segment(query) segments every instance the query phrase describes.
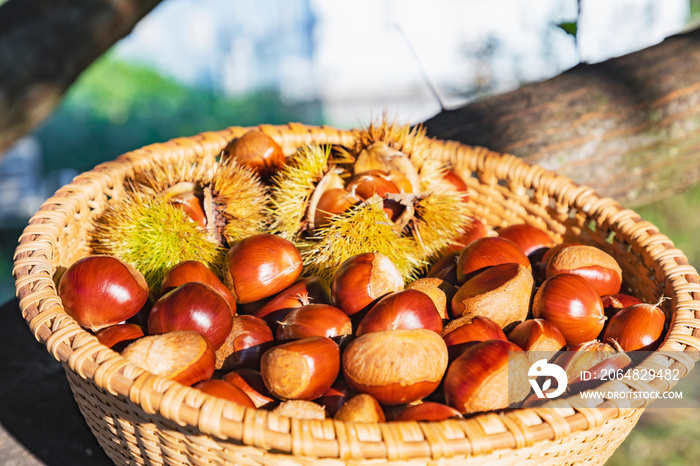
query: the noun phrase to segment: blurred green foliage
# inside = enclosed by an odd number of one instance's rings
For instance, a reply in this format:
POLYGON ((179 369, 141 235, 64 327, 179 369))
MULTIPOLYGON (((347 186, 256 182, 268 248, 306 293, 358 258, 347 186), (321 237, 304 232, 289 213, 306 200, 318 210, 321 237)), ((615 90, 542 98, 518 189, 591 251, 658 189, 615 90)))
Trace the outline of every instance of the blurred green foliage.
POLYGON ((68 93, 57 111, 35 132, 44 152, 44 170, 49 171, 60 168, 74 168, 81 172, 90 169, 100 162, 113 159, 120 154, 152 143, 166 141, 174 137, 189 136, 205 131, 222 129, 228 126, 250 126, 264 123, 277 124, 299 121, 309 124, 319 124, 321 120, 320 105, 316 102, 292 105, 283 102, 277 93, 265 91, 234 97, 219 96, 209 91, 185 86, 146 67, 119 61, 107 53, 84 72, 68 93))

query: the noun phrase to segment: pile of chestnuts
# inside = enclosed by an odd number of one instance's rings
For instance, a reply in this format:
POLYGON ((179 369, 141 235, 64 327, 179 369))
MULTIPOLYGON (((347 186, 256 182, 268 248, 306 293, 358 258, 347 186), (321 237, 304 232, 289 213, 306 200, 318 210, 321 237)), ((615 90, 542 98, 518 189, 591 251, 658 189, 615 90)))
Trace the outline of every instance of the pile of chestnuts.
POLYGON ((143 369, 247 407, 272 410, 285 416, 319 419, 328 417, 353 422, 440 420, 512 407, 513 397, 527 407, 533 397, 526 377, 508 387, 509 363, 526 372, 538 352, 561 352, 557 363, 571 373, 570 382, 583 369, 595 374, 603 367, 627 368, 631 362, 628 352, 654 350, 663 339, 666 316, 659 306, 622 293, 622 270, 613 257, 597 247, 571 243, 555 244, 546 232, 527 224, 512 225, 491 233, 477 218, 461 240, 465 247, 445 253, 423 277, 408 283, 390 258, 375 252, 360 253, 342 262, 329 283, 315 276, 302 276, 302 257, 293 243, 279 236, 261 233, 243 239, 230 247, 221 279, 201 262, 183 261, 168 271, 159 290, 149 290, 140 272, 114 256, 92 255, 73 263, 60 278, 58 290, 66 312, 101 341, 143 369))

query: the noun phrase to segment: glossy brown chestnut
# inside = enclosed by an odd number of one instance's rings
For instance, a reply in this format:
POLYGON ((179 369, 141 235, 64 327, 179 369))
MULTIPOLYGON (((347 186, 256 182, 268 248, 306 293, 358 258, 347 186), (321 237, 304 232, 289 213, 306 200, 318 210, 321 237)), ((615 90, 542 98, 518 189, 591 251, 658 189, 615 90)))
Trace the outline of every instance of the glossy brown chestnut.
POLYGON ((464 352, 470 342, 478 342, 496 339, 508 340, 500 325, 488 317, 484 316, 477 316, 473 317, 467 316, 454 319, 446 324, 441 334, 448 348, 449 360, 452 361, 464 352))
POLYGON ((351 337, 352 331, 352 325, 349 316, 336 307, 326 304, 308 304, 293 310, 279 323, 275 338, 278 343, 316 336, 322 336, 333 339, 339 344, 351 337))
POLYGON ((438 278, 454 286, 459 286, 459 283, 457 279, 457 265, 459 256, 461 249, 449 252, 442 256, 430 269, 426 276, 428 278, 438 278))
POLYGON ((525 352, 516 345, 508 341, 500 340, 490 340, 474 344, 450 364, 444 379, 444 392, 446 403, 462 413, 471 413, 508 408, 509 401, 515 403, 524 399, 531 389, 527 378, 530 363, 525 352), (509 377, 509 369, 514 374, 522 374, 522 377, 509 377))
POLYGON ((543 319, 528 319, 517 325, 508 335, 508 340, 514 343, 524 350, 530 353, 530 358, 533 363, 540 358, 539 354, 544 353, 549 353, 553 354, 563 349, 566 345, 566 340, 554 323, 543 319))
POLYGON ((76 320, 81 326, 94 331, 122 322, 137 314, 147 301, 149 289, 143 275, 130 265, 113 256, 96 255, 85 257, 72 264, 62 275, 58 287, 58 293, 62 301, 66 313, 76 320))
POLYGON ((505 263, 492 266, 472 277, 461 286, 453 297, 451 303, 451 312, 454 317, 466 316, 471 317, 479 315, 489 317, 503 328, 523 321, 527 318, 534 286, 534 280, 530 271, 518 263, 505 263))
POLYGON ((212 287, 204 283, 188 282, 163 295, 153 306, 149 315, 148 324, 148 334, 157 334, 180 330, 192 330, 204 335, 210 342, 215 349, 219 348, 225 341, 231 330, 233 322, 231 309, 225 298, 212 287))
POLYGON ((625 294, 616 294, 614 295, 607 295, 601 296, 606 316, 609 322, 613 315, 614 315, 621 310, 631 305, 644 303, 643 301, 637 297, 625 294))
POLYGON ((445 320, 450 318, 448 310, 448 306, 457 290, 455 286, 439 278, 429 277, 417 279, 406 286, 407 289, 414 289, 422 292, 428 295, 434 303, 441 318, 445 320))
POLYGON ((283 238, 269 234, 258 234, 246 238, 233 245, 229 250, 224 273, 224 281, 235 297, 238 303, 250 303, 273 295, 292 285, 301 273, 303 266, 301 256, 294 244, 283 238))
POLYGON ((347 383, 341 373, 331 387, 320 397, 315 400, 315 402, 324 407, 328 417, 333 417, 344 403, 353 396, 356 394, 347 383))
POLYGON ((631 363, 630 359, 620 348, 597 340, 591 340, 572 347, 568 350, 560 354, 553 362, 566 371, 570 386, 581 381, 581 377, 585 370, 592 374, 590 380, 597 380, 602 369, 607 368, 622 369, 626 367, 631 363))
POLYGON ((346 422, 368 422, 373 423, 380 422, 384 422, 386 418, 381 407, 375 398, 370 395, 365 393, 361 393, 347 400, 340 408, 335 415, 333 419, 346 422))
POLYGON ((596 289, 601 296, 616 294, 620 292, 622 280, 622 271, 616 260, 610 255, 602 250, 592 246, 582 245, 573 245, 562 249, 551 257, 547 264, 545 275, 548 278, 560 273, 569 273, 579 275, 589 281, 596 289))
POLYGON ((239 405, 250 408, 257 408, 253 402, 243 390, 223 380, 210 380, 212 379, 199 382, 192 387, 195 388, 203 392, 216 397, 228 400, 239 405))
POLYGON ((263 353, 274 345, 274 337, 270 328, 263 320, 253 316, 241 315, 233 318, 233 323, 230 332, 221 346, 216 352, 216 366, 217 370, 229 371, 240 368, 258 369, 260 365, 260 359, 263 353))
POLYGON ((415 191, 412 184, 408 177, 401 172, 397 170, 389 170, 388 174, 386 175, 388 180, 392 182, 396 186, 400 193, 411 193, 415 191))
POLYGON ((273 396, 284 400, 291 399, 313 400, 324 394, 331 386, 338 376, 340 369, 340 353, 338 345, 330 339, 325 337, 311 337, 292 341, 273 347, 262 356, 261 363, 261 372, 265 385, 273 396))
POLYGON ((483 222, 475 218, 471 218, 468 224, 462 227, 462 233, 454 240, 452 245, 447 248, 446 252, 460 251, 473 242, 478 239, 483 238, 488 236, 488 231, 483 222))
POLYGON ((533 275, 537 283, 540 284, 546 279, 545 273, 548 260, 561 250, 572 245, 576 245, 581 243, 564 242, 564 243, 557 244, 549 248, 544 248, 534 252, 529 256, 533 270, 533 275))
POLYGON ((563 273, 554 276, 546 280, 537 291, 533 301, 532 310, 534 318, 540 318, 550 321, 559 329, 566 339, 567 345, 572 346, 595 339, 603 328, 606 319, 603 308, 602 301, 598 292, 587 280, 578 275, 563 273))
POLYGON ((327 189, 320 198, 317 206, 314 221, 314 227, 318 228, 326 226, 332 217, 343 213, 363 200, 357 195, 341 188, 327 189))
POLYGON ((122 355, 132 363, 155 375, 159 375, 186 385, 192 385, 200 381, 210 379, 214 372, 215 356, 213 348, 207 339, 195 331, 176 331, 163 334, 146 336, 134 341, 122 351, 122 355))
POLYGON ((412 289, 406 289, 388 294, 379 300, 365 315, 359 323, 355 332, 356 337, 366 333, 390 330, 405 329, 416 329, 423 328, 439 333, 443 327, 442 320, 431 298, 426 294, 420 291, 412 289))
POLYGON ((351 316, 369 308, 378 299, 388 293, 404 289, 404 280, 396 265, 386 256, 380 253, 370 252, 356 255, 349 258, 340 265, 336 272, 331 285, 331 292, 333 304, 351 316))
POLYGON ((461 198, 462 202, 468 202, 469 196, 467 193, 467 186, 463 179, 456 171, 452 170, 448 170, 443 174, 442 180, 450 189, 459 193, 462 193, 461 198))
POLYGON ((450 419, 462 419, 463 417, 461 413, 452 407, 441 403, 427 401, 422 403, 408 406, 399 413, 394 419, 394 421, 438 421, 450 419))
POLYGON ((383 404, 393 405, 413 402, 426 397, 438 387, 446 370, 448 361, 447 348, 442 338, 435 332, 423 328, 413 330, 394 330, 364 334, 351 341, 343 354, 343 373, 348 384, 357 392, 370 394, 383 404))
POLYGON ((226 146, 222 152, 222 159, 232 158, 240 164, 248 167, 258 174, 263 180, 267 180, 279 170, 285 163, 285 157, 281 148, 275 141, 260 130, 255 129, 247 132, 240 137, 233 140, 226 146))
POLYGON ((142 327, 136 324, 130 323, 123 323, 101 329, 95 335, 102 344, 109 347, 118 352, 122 350, 133 341, 145 335, 142 327))
POLYGON ((234 297, 231 292, 207 266, 198 261, 192 260, 187 260, 176 265, 167 272, 163 279, 161 289, 161 295, 163 295, 179 286, 189 282, 195 282, 204 283, 211 286, 225 298, 231 307, 232 313, 232 317, 236 312, 236 302, 234 297))
POLYGON ((330 288, 320 277, 313 276, 302 278, 261 305, 258 309, 253 312, 255 316, 264 320, 275 333, 279 322, 292 310, 307 304, 332 304, 330 288))
POLYGON ((532 269, 528 258, 516 244, 509 240, 498 237, 485 237, 474 241, 463 249, 459 255, 457 267, 457 279, 460 284, 464 283, 470 278, 484 269, 491 266, 508 263, 516 263, 521 265, 529 271, 532 269))
POLYGON ((617 342, 624 351, 653 351, 661 344, 665 321, 665 313, 655 304, 641 303, 627 307, 615 314, 606 325, 603 335, 602 340, 607 343, 617 342))
POLYGON ((553 239, 543 230, 529 224, 515 224, 504 227, 498 231, 498 236, 509 240, 515 243, 528 256, 539 249, 552 247, 555 244, 553 239))
POLYGON ((371 198, 375 194, 380 197, 384 198, 388 194, 398 194, 399 190, 395 184, 389 180, 388 173, 380 170, 373 170, 366 172, 360 173, 356 175, 350 180, 346 186, 346 190, 357 195, 364 200, 371 198))
POLYGON ((270 408, 276 404, 276 400, 272 398, 264 384, 262 377, 259 371, 244 368, 229 372, 222 377, 223 380, 239 388, 246 394, 256 407, 266 409, 270 408))
POLYGON ((182 209, 190 218, 194 222, 201 228, 205 228, 207 224, 207 218, 203 204, 203 196, 199 195, 195 193, 195 186, 191 183, 184 182, 178 183, 165 191, 163 194, 167 197, 170 203, 182 209))

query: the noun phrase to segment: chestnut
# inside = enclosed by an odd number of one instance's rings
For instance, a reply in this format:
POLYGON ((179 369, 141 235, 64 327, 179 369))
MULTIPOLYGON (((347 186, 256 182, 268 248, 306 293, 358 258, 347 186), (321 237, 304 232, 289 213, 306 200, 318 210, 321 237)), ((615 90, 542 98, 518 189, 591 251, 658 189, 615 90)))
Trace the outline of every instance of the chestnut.
POLYGON ((523 321, 527 318, 534 286, 534 280, 530 271, 520 264, 514 263, 505 263, 492 266, 474 276, 468 280, 458 289, 451 302, 451 312, 454 317, 465 316, 485 316, 492 319, 503 328, 523 321))
POLYGON ((594 286, 585 279, 578 275, 563 273, 548 278, 536 292, 533 301, 532 310, 534 318, 541 318, 552 322, 564 336, 568 345, 571 346, 595 339, 603 328, 606 319, 601 298, 594 286))
POLYGON ((500 237, 485 237, 474 241, 463 249, 459 255, 456 272, 458 283, 463 284, 470 278, 488 267, 501 264, 510 263, 516 263, 521 265, 530 271, 531 267, 529 259, 519 247, 511 241, 500 237))
MULTIPOLYGON (((530 360, 534 363, 536 360, 541 359, 541 352, 555 353, 566 347, 566 340, 554 323, 543 319, 529 319, 522 322, 512 329, 508 335, 508 340, 514 343, 529 353, 530 360)), ((550 355, 543 355, 546 357, 550 355)))
POLYGON ((195 185, 189 182, 179 182, 160 193, 172 204, 185 212, 193 222, 197 223, 200 228, 205 228, 208 222, 203 203, 203 194, 197 191, 195 185))
POLYGON ((352 333, 352 325, 349 316, 336 307, 326 304, 308 304, 293 310, 279 323, 275 338, 277 342, 282 342, 316 336, 323 336, 335 340, 339 345, 350 337, 352 333))
POLYGON ((147 301, 149 292, 148 286, 142 274, 129 264, 113 256, 93 255, 79 260, 69 266, 60 278, 58 292, 66 312, 70 316, 81 326, 94 331, 122 322, 137 314, 147 301))
POLYGON ((444 328, 441 334, 448 348, 449 361, 453 361, 468 347, 470 342, 478 342, 496 339, 507 340, 506 336, 499 324, 494 321, 490 318, 485 316, 465 316, 450 321, 444 328))
POLYGON ((463 226, 461 229, 462 231, 457 238, 453 240, 453 244, 446 248, 446 252, 460 251, 473 242, 478 239, 483 238, 488 236, 488 231, 483 222, 476 218, 472 217, 467 225, 463 226))
POLYGON ((439 333, 443 327, 442 320, 431 298, 423 292, 413 289, 406 289, 388 294, 379 300, 364 316, 358 324, 355 335, 359 336, 367 333, 387 330, 424 328, 439 333))
POLYGON ((215 355, 212 346, 205 337, 194 331, 175 331, 163 334, 146 336, 136 340, 126 347, 121 354, 132 363, 151 373, 176 381, 185 385, 192 385, 203 380, 210 379, 214 373, 215 355))
POLYGON ((581 376, 585 370, 591 373, 591 381, 595 381, 600 378, 602 369, 610 368, 619 369, 623 369, 631 363, 631 359, 620 348, 597 340, 592 340, 574 346, 559 355, 553 362, 566 371, 570 389, 575 384, 581 382, 581 376))
POLYGON ((330 339, 325 337, 311 337, 292 341, 273 347, 263 354, 261 361, 261 372, 265 385, 273 396, 284 400, 293 399, 312 400, 321 396, 329 389, 338 376, 340 369, 340 353, 338 345, 330 339))
POLYGON ((307 304, 332 304, 330 288, 320 277, 312 276, 298 279, 294 284, 293 284, 272 297, 255 310, 253 315, 264 320, 270 327, 274 333, 277 329, 278 322, 282 320, 292 310, 307 304))
POLYGON ((331 293, 333 304, 350 316, 368 309, 378 299, 388 293, 404 289, 404 280, 396 265, 385 255, 375 252, 368 252, 353 256, 343 262, 338 268, 334 276, 331 287, 331 293))
POLYGON ((223 380, 210 380, 212 379, 199 382, 192 387, 195 388, 203 392, 216 397, 228 400, 239 405, 250 408, 257 408, 253 402, 243 390, 223 380))
POLYGON ((320 397, 314 401, 325 408, 328 417, 333 417, 344 403, 355 394, 345 380, 345 379, 341 373, 336 380, 328 390, 320 397))
POLYGON ((393 420, 396 421, 440 421, 450 419, 462 419, 463 417, 459 411, 452 407, 442 403, 428 401, 417 404, 408 406, 396 415, 393 420))
POLYGON ((365 393, 361 393, 349 399, 342 405, 334 416, 335 420, 347 422, 369 422, 373 423, 380 422, 384 422, 386 418, 381 407, 375 398, 370 395, 365 393))
POLYGON ((447 348, 442 338, 435 332, 424 329, 396 330, 368 333, 360 336, 351 341, 343 354, 342 361, 343 374, 349 386, 358 392, 370 394, 383 404, 392 405, 408 403, 422 399, 434 391, 439 385, 447 367, 447 348))
POLYGON ((179 263, 169 270, 163 278, 161 289, 161 295, 163 295, 179 286, 189 282, 195 282, 204 283, 211 286, 225 298, 231 307, 232 317, 236 312, 236 302, 234 297, 231 292, 205 264, 195 260, 187 260, 179 263))
POLYGON ((133 341, 145 335, 142 327, 136 324, 130 323, 123 323, 104 328, 98 331, 95 335, 100 343, 113 349, 118 352, 122 350, 133 341))
POLYGON ((286 160, 283 152, 280 146, 270 137, 258 129, 253 129, 245 133, 240 137, 233 140, 224 148, 221 155, 223 160, 231 158, 240 164, 252 169, 262 180, 267 180, 279 170, 284 165, 286 160))
POLYGON ((242 315, 234 317, 231 329, 223 344, 216 350, 216 368, 220 370, 229 371, 240 368, 258 369, 260 365, 260 359, 263 353, 274 345, 274 337, 270 328, 263 320, 253 316, 242 315))
POLYGON ((453 285, 439 278, 429 277, 417 279, 406 286, 407 289, 414 289, 422 292, 428 295, 434 303, 439 314, 442 319, 449 319, 448 306, 457 290, 453 285))
POLYGON ((468 202, 469 196, 467 193, 467 186, 463 178, 455 171, 455 170, 451 169, 444 172, 441 181, 443 182, 443 186, 446 186, 448 190, 454 191, 460 193, 462 202, 468 202))
POLYGON ((625 294, 615 294, 613 295, 607 295, 601 296, 606 316, 608 320, 619 311, 631 305, 644 303, 643 301, 637 297, 625 294))
POLYGON ((490 340, 474 344, 449 365, 444 380, 444 394, 446 403, 464 414, 508 408, 510 404, 522 401, 528 394, 530 390, 527 374, 530 366, 530 362, 525 352, 515 344, 505 340, 490 340), (510 378, 509 372, 523 376, 510 378))
POLYGON ((448 252, 439 259, 430 269, 426 275, 427 278, 438 278, 454 286, 458 286, 459 284, 457 277, 457 265, 460 252, 462 248, 458 250, 448 252))
POLYGON ((387 179, 393 183, 399 191, 401 193, 414 193, 414 188, 410 180, 405 174, 398 170, 389 170, 387 174, 385 175, 387 179))
POLYGON ((528 257, 533 253, 540 249, 554 247, 554 240, 543 230, 532 225, 523 223, 506 226, 498 231, 498 236, 509 240, 515 243, 528 257))
POLYGON ((363 201, 359 196, 342 188, 333 188, 325 191, 321 196, 317 205, 314 220, 314 228, 321 228, 328 224, 333 216, 341 214, 345 212, 351 207, 363 201))
POLYGON ((211 286, 203 283, 195 282, 188 282, 163 295, 152 307, 148 320, 148 334, 156 334, 179 330, 192 330, 200 333, 207 338, 216 350, 223 344, 231 330, 233 323, 231 309, 225 298, 211 286))
POLYGON ((655 304, 642 303, 632 305, 623 309, 614 315, 607 324, 604 330, 602 340, 607 343, 617 342, 624 351, 653 351, 661 344, 665 321, 665 313, 655 304))
POLYGON ((582 245, 573 245, 562 249, 551 257, 548 261, 545 272, 546 279, 560 273, 569 273, 578 275, 589 281, 595 288, 601 296, 616 294, 620 292, 622 280, 622 271, 616 260, 610 255, 597 247, 582 245))
POLYGON ((323 407, 311 401, 293 399, 295 400, 287 400, 283 402, 271 412, 277 415, 292 418, 300 419, 321 420, 325 419, 325 411, 323 407))
POLYGON ((246 394, 256 407, 266 409, 276 405, 276 400, 270 396, 269 392, 265 386, 260 372, 252 369, 242 368, 226 373, 222 378, 222 380, 239 388, 246 394))
POLYGON ((292 285, 301 273, 303 266, 301 256, 294 244, 284 238, 269 234, 257 234, 246 238, 234 244, 229 250, 224 273, 224 281, 232 292, 238 303, 250 303, 273 295, 292 285))
POLYGON ((361 173, 356 175, 350 180, 346 186, 346 190, 358 196, 364 200, 368 199, 375 195, 384 198, 388 194, 398 194, 399 190, 394 183, 389 180, 388 173, 380 170, 373 170, 361 173))

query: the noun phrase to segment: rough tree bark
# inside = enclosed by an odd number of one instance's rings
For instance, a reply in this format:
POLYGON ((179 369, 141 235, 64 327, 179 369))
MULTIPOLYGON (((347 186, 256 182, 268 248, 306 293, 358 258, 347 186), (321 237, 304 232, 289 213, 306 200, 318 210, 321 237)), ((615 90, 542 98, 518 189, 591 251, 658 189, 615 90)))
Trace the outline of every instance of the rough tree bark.
POLYGON ((0 6, 0 155, 19 138, 30 131, 52 112, 66 90, 84 69, 118 40, 130 32, 136 23, 156 6, 161 0, 11 0, 0 6))
POLYGON ((629 206, 641 205, 677 192, 700 179, 700 29, 666 39, 660 44, 631 54, 596 64, 582 64, 549 80, 524 86, 515 91, 475 101, 455 110, 445 111, 426 121, 425 125, 430 135, 459 141, 517 155, 530 162, 539 164, 594 188, 603 195, 612 197, 629 206))

